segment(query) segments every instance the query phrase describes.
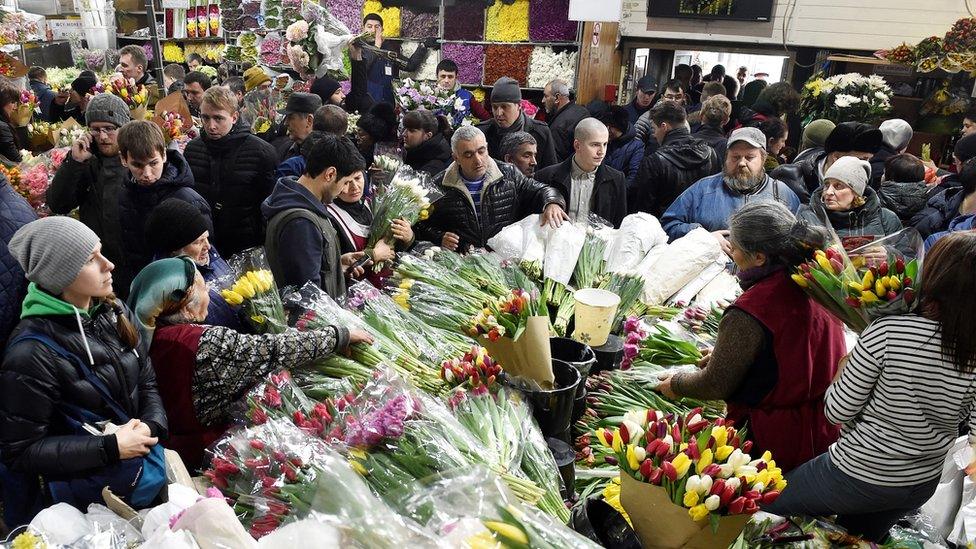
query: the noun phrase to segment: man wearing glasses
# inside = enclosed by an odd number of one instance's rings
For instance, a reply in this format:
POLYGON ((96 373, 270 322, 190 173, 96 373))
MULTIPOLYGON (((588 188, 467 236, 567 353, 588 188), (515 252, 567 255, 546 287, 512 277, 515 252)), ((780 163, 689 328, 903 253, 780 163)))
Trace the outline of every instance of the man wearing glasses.
MULTIPOLYGON (((640 116, 635 125, 635 137, 645 144, 645 155, 649 154, 655 150, 659 144, 651 138, 652 130, 652 125, 650 115, 650 109, 640 116)), ((687 110, 689 98, 683 84, 679 79, 672 79, 666 83, 663 92, 659 97, 658 104, 662 101, 670 101, 676 103, 687 110)))
MULTIPOLYGON (((130 120, 130 111, 121 98, 102 92, 89 100, 84 118, 90 131, 74 142, 69 153, 57 171, 46 193, 46 201, 52 213, 66 215, 78 208, 80 220, 97 234, 102 242, 102 254, 118 266, 123 260, 119 219, 119 191, 128 174, 128 170, 121 164, 117 139, 118 129, 130 120)), ((130 281, 116 278, 114 286, 119 293, 127 293, 130 281)), ((126 269, 117 269, 116 273, 128 272, 126 269)))

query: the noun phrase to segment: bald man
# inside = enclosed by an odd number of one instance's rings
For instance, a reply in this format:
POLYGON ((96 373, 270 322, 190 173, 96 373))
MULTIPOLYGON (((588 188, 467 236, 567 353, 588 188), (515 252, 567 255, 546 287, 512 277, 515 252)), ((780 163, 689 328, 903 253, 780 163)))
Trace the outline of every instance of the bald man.
POLYGON ((574 130, 573 154, 565 161, 536 172, 536 179, 560 191, 567 204, 566 211, 572 220, 584 223, 588 222, 591 213, 596 215, 618 228, 627 211, 626 198, 626 180, 623 173, 609 166, 603 165, 609 137, 607 127, 597 119, 590 117, 580 121, 574 130))

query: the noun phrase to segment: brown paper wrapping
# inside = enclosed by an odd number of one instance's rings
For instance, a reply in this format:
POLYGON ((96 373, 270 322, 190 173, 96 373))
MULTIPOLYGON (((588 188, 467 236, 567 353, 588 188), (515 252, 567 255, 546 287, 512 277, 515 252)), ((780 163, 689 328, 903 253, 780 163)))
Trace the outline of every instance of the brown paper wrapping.
POLYGON ((487 349, 491 357, 497 361, 504 371, 512 375, 531 379, 535 381, 544 389, 551 389, 554 384, 554 379, 549 338, 549 322, 547 317, 539 316, 529 317, 526 328, 515 341, 504 336, 493 342, 484 337, 478 341, 487 349))
POLYGON ((11 70, 7 77, 11 79, 16 79, 27 75, 29 69, 27 65, 26 65, 17 58, 4 52, 0 52, 0 61, 10 66, 11 70))
POLYGON ((143 104, 133 109, 130 109, 130 115, 132 120, 137 121, 145 120, 146 109, 146 104, 143 104))
POLYGON ((30 105, 23 104, 19 104, 11 115, 11 122, 17 127, 24 127, 29 124, 34 112, 30 105))
POLYGON ((745 515, 726 516, 720 518, 718 530, 714 532, 708 519, 696 522, 691 519, 686 508, 672 503, 664 488, 636 480, 626 474, 621 473, 621 504, 631 519, 634 528, 641 540, 644 549, 726 549, 739 535, 751 516, 745 515))
POLYGON ((49 136, 49 140, 52 147, 57 147, 60 135, 60 130, 65 129, 70 130, 81 125, 72 117, 70 117, 59 125, 55 125, 51 130, 49 136))
POLYGON ((173 112, 180 114, 187 125, 181 130, 184 134, 190 129, 189 125, 193 123, 189 108, 181 92, 174 92, 159 100, 156 104, 152 121, 158 125, 162 131, 167 145, 171 140, 168 135, 166 130, 163 126, 162 114, 164 111, 173 112))

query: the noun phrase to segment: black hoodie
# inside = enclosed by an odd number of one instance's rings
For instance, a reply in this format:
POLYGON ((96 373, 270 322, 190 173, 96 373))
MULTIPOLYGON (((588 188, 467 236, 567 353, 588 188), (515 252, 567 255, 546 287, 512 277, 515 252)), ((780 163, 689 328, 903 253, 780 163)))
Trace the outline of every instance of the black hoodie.
POLYGON ((450 145, 441 133, 437 133, 417 147, 406 151, 405 159, 405 163, 416 170, 426 172, 432 176, 436 175, 445 169, 451 162, 452 158, 450 145))
POLYGON ((120 192, 119 200, 120 223, 122 230, 123 253, 126 257, 126 267, 132 270, 131 277, 125 278, 130 281, 140 270, 151 262, 153 253, 145 238, 144 224, 150 213, 157 205, 169 198, 175 198, 189 203, 197 207, 206 220, 211 236, 214 234, 210 208, 206 201, 194 190, 194 179, 186 160, 177 150, 167 150, 167 158, 160 178, 152 185, 140 185, 129 175, 120 192))
POLYGON ((264 245, 264 224, 260 209, 261 203, 268 197, 275 182, 274 171, 277 164, 277 154, 273 146, 250 133, 246 125, 240 122, 228 134, 219 139, 212 140, 204 133, 187 144, 184 154, 192 172, 196 190, 205 198, 213 211, 216 237, 212 239, 223 254, 229 256, 248 248, 264 245))
POLYGON ((688 128, 676 128, 666 134, 660 147, 644 159, 638 174, 635 184, 630 190, 627 200, 629 213, 644 212, 660 217, 682 192, 698 180, 721 171, 721 167, 715 150, 706 142, 691 136, 688 128))

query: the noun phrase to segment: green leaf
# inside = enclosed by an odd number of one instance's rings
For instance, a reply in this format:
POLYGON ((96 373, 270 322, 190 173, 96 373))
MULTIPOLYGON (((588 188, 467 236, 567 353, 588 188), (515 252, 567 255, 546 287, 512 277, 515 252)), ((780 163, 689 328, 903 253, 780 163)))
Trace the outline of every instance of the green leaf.
POLYGON ((715 513, 709 513, 709 520, 711 527, 713 533, 717 533, 720 523, 720 517, 715 513))

